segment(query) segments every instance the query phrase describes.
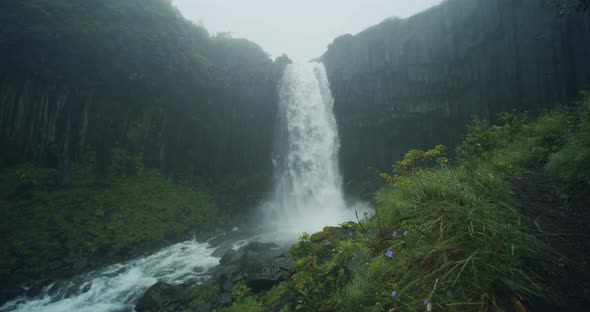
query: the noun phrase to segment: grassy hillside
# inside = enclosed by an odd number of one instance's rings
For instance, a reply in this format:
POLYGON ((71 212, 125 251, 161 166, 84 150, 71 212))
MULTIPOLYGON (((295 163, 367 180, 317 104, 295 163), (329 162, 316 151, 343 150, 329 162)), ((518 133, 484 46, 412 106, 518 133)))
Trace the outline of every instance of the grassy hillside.
POLYGON ((157 171, 143 170, 132 176, 109 179, 102 185, 91 184, 83 180, 77 181, 68 188, 59 188, 50 182, 55 179, 55 170, 24 165, 4 170, 0 176, 2 191, 2 214, 0 221, 0 230, 3 234, 0 240, 0 274, 4 283, 20 283, 43 275, 64 276, 111 262, 125 260, 141 252, 150 250, 208 230, 217 223, 221 214, 210 195, 202 189, 197 189, 187 183, 173 183, 163 178, 157 171))
MULTIPOLYGON (((559 237, 579 242, 577 254, 586 254, 587 244, 580 233, 551 233, 540 230, 545 227, 522 213, 519 193, 513 188, 534 171, 547 176, 552 184, 562 192, 577 194, 578 198, 587 197, 590 180, 590 97, 585 97, 575 109, 559 109, 531 119, 523 115, 502 114, 500 125, 491 125, 475 119, 457 152, 457 159, 449 162, 445 155, 446 149, 443 145, 427 151, 410 151, 403 160, 394 165, 391 173, 382 173, 387 185, 375 195, 377 211, 357 224, 344 225, 356 229, 358 236, 344 240, 331 236, 329 230, 310 236, 306 234, 290 251, 296 258, 297 271, 292 279, 277 286, 267 293, 243 297, 244 291, 236 292, 237 303, 226 311, 425 311, 516 311, 571 308, 572 302, 586 300, 559 288, 553 281, 566 274, 562 259, 569 257, 558 252, 547 237, 559 237)), ((586 287, 583 278, 578 276, 578 288, 586 287)), ((582 266, 581 262, 571 266, 582 266)))

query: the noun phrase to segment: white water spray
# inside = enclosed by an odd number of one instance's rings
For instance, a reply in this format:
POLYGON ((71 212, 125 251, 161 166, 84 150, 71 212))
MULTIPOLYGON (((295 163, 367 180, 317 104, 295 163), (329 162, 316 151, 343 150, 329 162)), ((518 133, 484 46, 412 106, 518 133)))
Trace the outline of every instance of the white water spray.
POLYGON ((320 230, 327 225, 335 225, 342 222, 354 219, 354 212, 346 207, 342 192, 342 180, 339 170, 338 159, 339 141, 336 123, 332 110, 333 102, 325 69, 321 63, 288 64, 279 86, 279 108, 274 165, 276 186, 273 196, 263 208, 267 218, 266 224, 285 232, 312 232, 320 230))
POLYGON ((194 241, 187 241, 165 248, 150 256, 113 265, 106 268, 78 276, 66 281, 58 281, 44 288, 41 294, 33 298, 21 297, 6 303, 0 307, 0 311, 49 312, 78 311, 82 312, 133 311, 136 302, 145 291, 159 280, 175 284, 186 282, 193 283, 198 283, 205 279, 209 278, 207 271, 218 264, 219 259, 210 255, 216 249, 208 248, 207 244, 194 241))

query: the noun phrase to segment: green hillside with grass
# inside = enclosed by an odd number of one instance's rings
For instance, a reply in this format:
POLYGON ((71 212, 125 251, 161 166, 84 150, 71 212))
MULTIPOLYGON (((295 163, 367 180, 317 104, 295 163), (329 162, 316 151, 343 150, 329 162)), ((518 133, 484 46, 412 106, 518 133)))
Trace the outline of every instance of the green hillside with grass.
MULTIPOLYGON (((412 150, 387 173, 382 174, 387 185, 375 194, 376 213, 363 219, 357 224, 344 224, 343 228, 354 229, 354 234, 344 238, 331 236, 332 228, 313 235, 304 234, 290 252, 296 259, 297 270, 292 279, 277 286, 265 294, 245 296, 249 291, 242 286, 234 289, 236 303, 226 311, 527 311, 523 306, 551 308, 555 311, 571 309, 584 300, 567 288, 556 286, 556 282, 571 270, 583 270, 580 258, 587 259, 588 250, 575 250, 577 259, 570 258, 555 240, 583 243, 586 233, 550 233, 543 230, 546 226, 521 209, 528 204, 521 202, 517 186, 531 179, 532 174, 544 175, 561 194, 572 194, 571 203, 586 200, 590 179, 590 97, 586 96, 574 107, 562 107, 534 118, 523 115, 502 114, 499 126, 477 119, 471 124, 462 144, 456 151, 456 159, 448 160, 442 145, 427 151, 412 150)), ((583 277, 585 272, 577 276, 577 289, 589 285, 583 277)), ((580 215, 590 216, 585 210, 580 215)), ((554 202, 557 207, 564 203, 554 202)))

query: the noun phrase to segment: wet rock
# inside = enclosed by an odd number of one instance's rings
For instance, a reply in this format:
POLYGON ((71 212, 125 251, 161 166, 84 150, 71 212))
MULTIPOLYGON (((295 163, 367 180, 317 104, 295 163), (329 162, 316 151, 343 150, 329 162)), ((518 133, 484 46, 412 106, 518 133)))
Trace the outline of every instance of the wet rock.
POLYGON ((163 282, 157 282, 146 291, 138 301, 134 309, 139 312, 143 312, 169 310, 176 310, 184 301, 188 300, 186 295, 187 293, 187 289, 181 286, 173 285, 163 282))
POLYGON ((230 244, 221 244, 223 245, 219 245, 217 248, 211 255, 215 257, 222 257, 227 253, 233 251, 235 252, 232 245, 230 244))
POLYGON ((326 227, 320 232, 315 233, 311 235, 310 240, 315 243, 321 243, 327 240, 331 243, 348 239, 354 238, 357 236, 355 227, 352 226, 348 227, 326 227))
POLYGON ((215 299, 210 302, 213 308, 220 308, 231 304, 231 293, 234 286, 244 280, 256 293, 270 288, 294 272, 292 265, 292 259, 281 256, 288 247, 281 247, 274 243, 256 242, 252 242, 236 250, 230 249, 225 251, 220 260, 220 266, 215 273, 209 283, 217 286, 218 292, 215 299))
POLYGON ((4 288, 4 286, 0 291, 0 305, 1 305, 6 302, 22 295, 25 294, 25 290, 23 288, 19 287, 8 287, 4 288))
POLYGON ((93 284, 89 283, 85 285, 82 290, 82 293, 88 292, 92 287, 92 285, 93 284))
POLYGON ((258 267, 252 267, 250 271, 247 272, 247 284, 254 292, 258 292, 272 288, 275 285, 286 279, 294 273, 294 267, 292 266, 293 260, 292 258, 284 257, 280 257, 272 260, 272 262, 258 267))
POLYGON ((247 251, 258 252, 258 253, 262 252, 266 252, 272 249, 278 248, 280 246, 275 243, 269 242, 253 242, 243 247, 243 249, 247 251))
POLYGON ((26 296, 31 297, 35 297, 40 294, 43 289, 44 288, 49 285, 50 285, 51 281, 49 280, 43 280, 39 281, 36 281, 26 286, 29 288, 26 291, 26 296))
POLYGON ((295 269, 293 265, 294 259, 289 257, 281 257, 273 259, 273 263, 276 265, 282 270, 292 273, 294 273, 295 269))
POLYGON ((229 249, 221 258, 219 262, 220 262, 221 265, 223 265, 229 262, 237 253, 235 250, 231 249, 229 249))

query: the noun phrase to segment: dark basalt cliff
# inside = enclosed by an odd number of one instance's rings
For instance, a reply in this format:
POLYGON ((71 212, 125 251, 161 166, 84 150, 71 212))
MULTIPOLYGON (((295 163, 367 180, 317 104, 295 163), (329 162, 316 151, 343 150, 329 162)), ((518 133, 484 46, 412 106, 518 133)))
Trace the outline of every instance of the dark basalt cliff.
POLYGON ((389 19, 354 36, 348 35, 337 38, 321 58, 327 69, 335 104, 335 112, 341 135, 341 167, 347 181, 365 176, 375 176, 374 172, 386 170, 408 150, 414 148, 423 148, 437 144, 457 145, 472 114, 493 120, 500 112, 525 111, 536 113, 560 103, 566 103, 576 97, 578 90, 590 87, 590 13, 560 14, 539 0, 447 0, 440 5, 407 19, 389 19))
MULTIPOLYGON (((221 193, 228 188, 239 188, 249 196, 259 196, 272 175, 271 158, 272 133, 267 128, 274 123, 276 103, 276 87, 286 60, 273 62, 259 46, 246 40, 209 35, 206 30, 187 21, 165 0, 98 1, 80 2, 65 0, 48 1, 20 0, 1 5, 0 57, 0 169, 26 162, 42 167, 57 168, 60 185, 68 185, 72 178, 72 168, 83 163, 92 167, 98 180, 113 173, 123 176, 133 174, 137 166, 159 169, 167 178, 207 184, 221 193)), ((241 204, 245 200, 255 204, 256 198, 241 198, 241 204)))

